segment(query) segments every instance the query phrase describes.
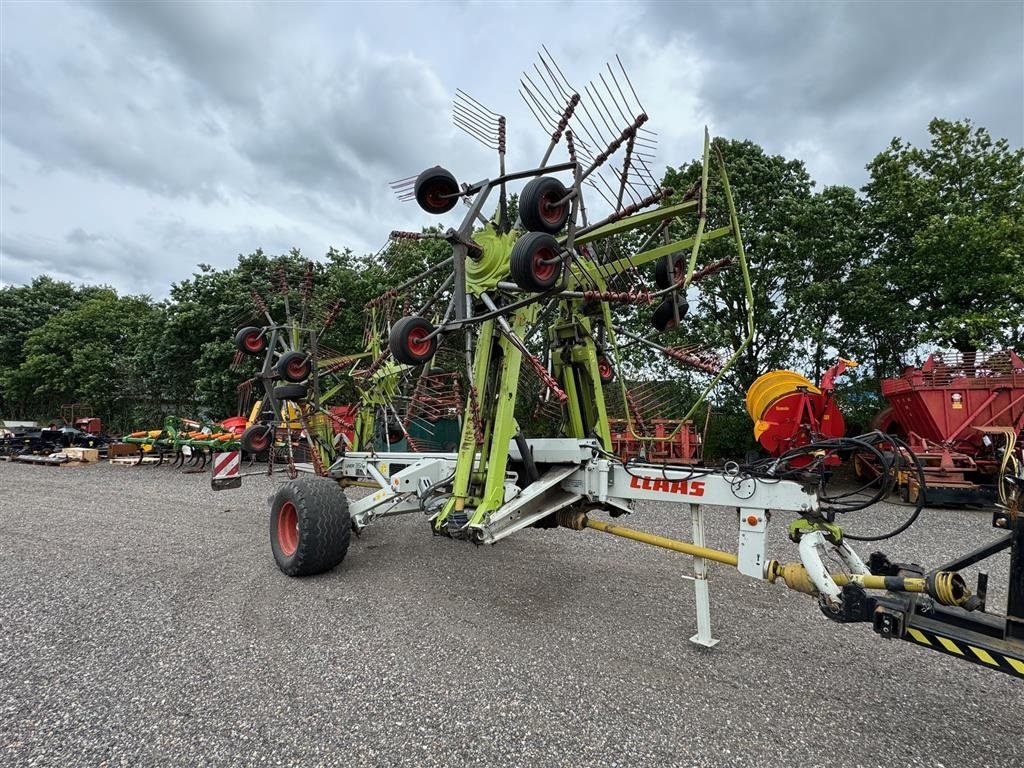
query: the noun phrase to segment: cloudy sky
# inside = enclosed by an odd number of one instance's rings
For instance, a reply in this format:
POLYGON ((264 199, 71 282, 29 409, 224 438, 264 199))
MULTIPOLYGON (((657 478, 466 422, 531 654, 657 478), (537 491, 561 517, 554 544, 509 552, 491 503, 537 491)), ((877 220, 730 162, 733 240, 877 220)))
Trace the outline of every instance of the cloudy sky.
POLYGON ((0 4, 0 284, 21 284, 42 273, 79 283, 107 283, 122 291, 164 297, 171 282, 189 277, 200 262, 223 268, 258 247, 275 254, 297 246, 308 256, 321 256, 330 246, 374 253, 394 228, 415 229, 427 222, 413 204, 397 202, 386 183, 439 163, 471 181, 496 174, 494 157, 451 125, 451 97, 458 87, 508 118, 510 166, 536 165, 546 139, 517 95, 517 79, 544 43, 574 86, 581 87, 619 54, 659 137, 656 173, 697 156, 705 123, 714 134, 755 140, 771 152, 804 159, 818 184, 863 184, 865 163, 896 135, 920 144, 931 117, 969 118, 1018 147, 1024 140, 1024 2, 876 2, 552 3, 324 3, 58 2, 3 0, 0 4))

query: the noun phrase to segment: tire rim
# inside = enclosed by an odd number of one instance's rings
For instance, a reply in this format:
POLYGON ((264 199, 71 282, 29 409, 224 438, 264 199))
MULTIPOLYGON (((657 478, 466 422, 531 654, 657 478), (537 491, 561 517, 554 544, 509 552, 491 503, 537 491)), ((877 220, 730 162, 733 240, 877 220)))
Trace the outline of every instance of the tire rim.
POLYGON ((431 344, 431 340, 427 338, 430 335, 428 330, 424 328, 413 328, 407 334, 406 342, 408 351, 414 356, 419 358, 429 355, 431 344))
POLYGON ((540 214, 545 223, 552 225, 560 225, 564 213, 565 204, 557 205, 562 196, 549 193, 543 196, 540 207, 540 214))
POLYGON ((434 184, 427 187, 424 197, 424 201, 431 210, 442 210, 449 204, 450 200, 443 184, 434 184))
POLYGON ((277 522, 277 534, 278 544, 283 554, 288 557, 294 555, 297 549, 299 538, 297 509, 291 501, 286 501, 279 510, 277 522))
POLYGON ((253 452, 258 453, 268 449, 270 435, 269 431, 262 431, 251 435, 248 440, 253 452))
POLYGON ((308 361, 301 359, 292 359, 288 364, 286 368, 288 377, 294 380, 301 380, 306 378, 309 372, 308 365, 308 361))
POLYGON ((263 341, 262 334, 254 332, 244 336, 243 344, 248 351, 253 352, 260 352, 263 348, 263 341))
POLYGON ((549 248, 540 248, 534 255, 532 263, 533 273, 536 279, 541 282, 547 282, 556 274, 557 264, 553 251, 549 248))

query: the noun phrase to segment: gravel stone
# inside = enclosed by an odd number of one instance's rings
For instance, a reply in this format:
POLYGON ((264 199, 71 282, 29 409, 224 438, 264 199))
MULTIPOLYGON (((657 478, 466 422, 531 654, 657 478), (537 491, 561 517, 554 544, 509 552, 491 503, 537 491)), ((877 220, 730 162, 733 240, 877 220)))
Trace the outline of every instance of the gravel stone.
MULTIPOLYGON (((489 548, 433 536, 417 514, 378 521, 354 539, 344 563, 330 573, 306 579, 287 579, 274 565, 267 536, 268 502, 280 481, 263 476, 247 477, 242 490, 212 492, 208 475, 186 475, 175 469, 98 465, 59 468, 0 464, 0 765, 23 766, 676 766, 1021 766, 1021 740, 1012 713, 1024 711, 1024 684, 1010 677, 902 642, 881 640, 867 625, 838 625, 825 619, 810 598, 711 565, 712 623, 719 645, 709 650, 687 642, 695 630, 690 558, 590 531, 527 530, 489 548)), ((911 531, 881 545, 860 545, 862 557, 880 548, 893 558, 933 565, 995 537, 988 511, 926 510, 911 531)), ((644 530, 687 538, 690 526, 687 507, 648 504, 621 522, 644 530)), ((896 526, 909 508, 887 503, 842 521, 851 531, 878 532, 896 526)), ((736 512, 709 507, 708 545, 735 549, 736 512)), ((770 527, 769 555, 784 561, 797 559, 780 513, 770 527)), ((991 569, 990 606, 1005 606, 1006 557, 991 569)))

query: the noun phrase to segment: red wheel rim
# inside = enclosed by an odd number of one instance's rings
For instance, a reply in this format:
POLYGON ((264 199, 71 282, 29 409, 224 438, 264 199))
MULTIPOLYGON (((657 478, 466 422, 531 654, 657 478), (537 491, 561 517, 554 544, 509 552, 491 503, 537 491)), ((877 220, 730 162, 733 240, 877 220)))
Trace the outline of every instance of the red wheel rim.
POLYGON ((558 266, 557 262, 552 260, 556 257, 550 248, 543 248, 534 253, 532 264, 533 272, 538 281, 545 282, 551 279, 555 274, 558 266))
POLYGON ((614 374, 612 367, 606 358, 601 357, 598 362, 599 375, 604 380, 610 380, 614 374))
POLYGON ((423 197, 424 201, 429 208, 433 210, 441 210, 447 206, 450 198, 446 197, 446 192, 443 185, 432 185, 427 188, 423 197))
POLYGON ((559 205, 557 203, 562 197, 551 193, 545 195, 541 201, 540 210, 541 218, 548 224, 555 225, 560 223, 564 212, 565 204, 559 205))
POLYGON ((289 557, 296 552, 299 538, 297 510, 292 502, 286 501, 279 510, 277 524, 277 532, 278 544, 283 554, 289 557))
POLYGON ((261 333, 257 332, 253 332, 246 335, 243 340, 243 344, 248 351, 253 352, 258 352, 263 350, 263 338, 261 333))
POLYGON ((290 379, 300 380, 305 378, 308 376, 309 370, 308 361, 299 359, 292 359, 287 366, 287 372, 290 379))
POLYGON ((252 435, 249 440, 250 445, 254 450, 254 452, 260 452, 266 449, 269 444, 269 431, 263 431, 252 435))
POLYGON ((427 338, 430 332, 424 328, 413 328, 407 334, 407 347, 410 353, 416 357, 423 357, 429 355, 431 344, 431 340, 427 338))

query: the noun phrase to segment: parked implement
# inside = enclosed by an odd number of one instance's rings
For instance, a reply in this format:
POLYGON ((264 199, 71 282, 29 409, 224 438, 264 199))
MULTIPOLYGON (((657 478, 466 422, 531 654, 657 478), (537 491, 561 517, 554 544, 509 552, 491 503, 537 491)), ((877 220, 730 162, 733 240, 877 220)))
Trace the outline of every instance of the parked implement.
MULTIPOLYGON (((841 412, 833 397, 836 378, 848 369, 857 366, 856 362, 840 358, 822 377, 820 388, 799 374, 786 370, 773 371, 760 376, 749 389, 746 396, 746 408, 754 423, 754 436, 771 456, 781 456, 794 449, 818 441, 842 437, 845 433, 845 423, 841 412)), ((839 456, 832 454, 827 457, 827 462, 831 467, 839 463, 839 456)), ((808 464, 812 458, 805 455, 800 461, 808 464)))
MULTIPOLYGON (((1017 438, 1024 430, 1024 362, 1013 350, 989 353, 976 353, 968 357, 955 353, 932 353, 921 367, 908 366, 899 377, 882 380, 880 390, 891 406, 876 418, 882 428, 903 437, 924 466, 927 490, 923 491, 915 476, 902 477, 901 492, 905 499, 915 501, 923 493, 927 504, 986 505, 996 500, 1002 458, 1007 451, 1006 430, 1017 438)), ((857 455, 857 473, 866 477, 879 469, 869 456, 857 455)))

